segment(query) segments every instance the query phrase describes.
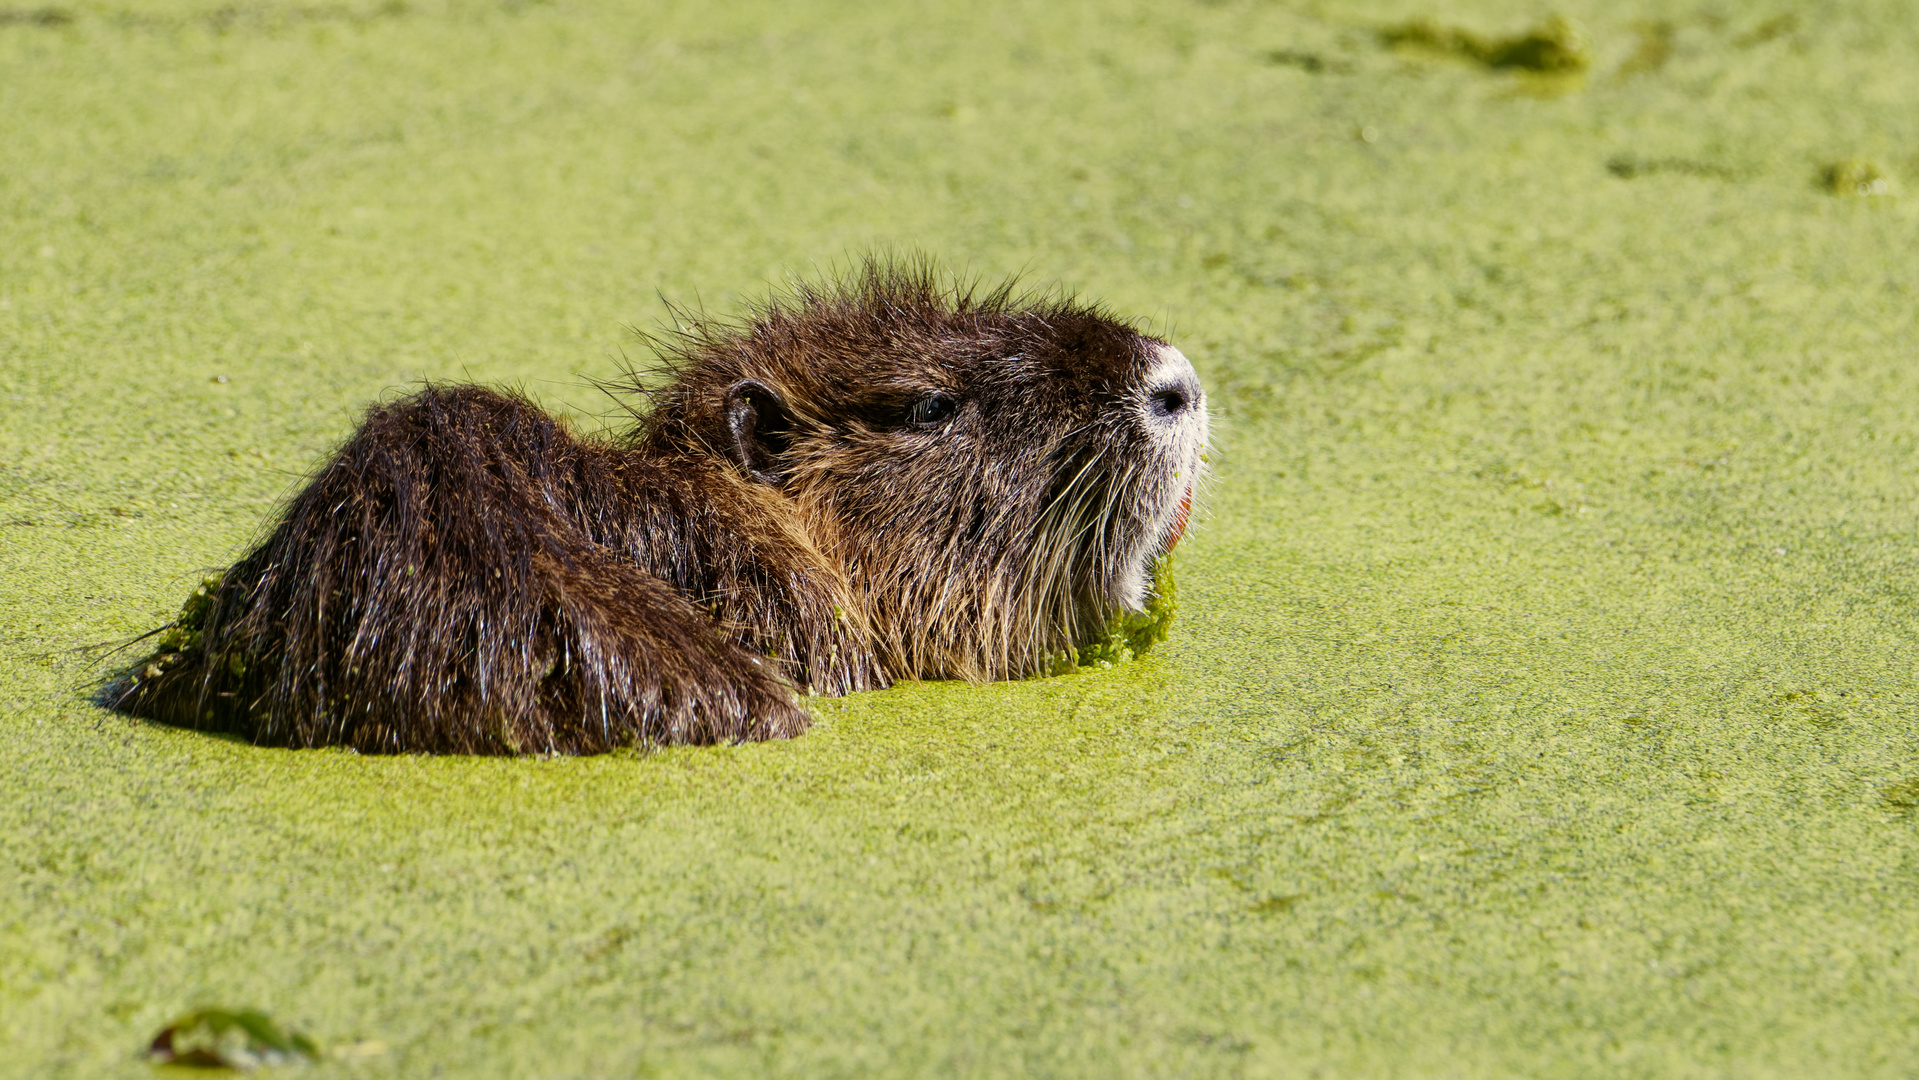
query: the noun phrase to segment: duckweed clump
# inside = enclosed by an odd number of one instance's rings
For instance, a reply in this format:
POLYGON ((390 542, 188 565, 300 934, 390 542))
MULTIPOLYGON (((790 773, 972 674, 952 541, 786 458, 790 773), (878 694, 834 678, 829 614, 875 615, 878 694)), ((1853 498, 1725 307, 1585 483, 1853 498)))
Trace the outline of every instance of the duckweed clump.
POLYGON ((1171 554, 1163 555, 1154 563, 1147 604, 1142 611, 1121 614, 1114 618, 1098 639, 1073 651, 1060 654, 1049 668, 1048 675, 1069 674, 1084 668, 1105 669, 1138 657, 1166 639, 1177 610, 1177 602, 1171 554))
POLYGON ((1836 196, 1868 198, 1892 194, 1890 177, 1876 164, 1866 159, 1850 158, 1828 164, 1821 169, 1821 186, 1836 196))
POLYGON ((1563 16, 1555 16, 1531 30, 1515 36, 1492 38, 1427 19, 1418 19, 1380 31, 1380 40, 1388 47, 1407 47, 1468 59, 1494 69, 1509 69, 1559 75, 1583 73, 1591 66, 1591 41, 1581 24, 1563 16))
MULTIPOLYGON (((184 603, 178 616, 158 634, 153 654, 134 675, 134 681, 157 678, 186 655, 197 651, 202 647, 204 626, 223 581, 221 576, 206 577, 184 603)), ((230 663, 236 676, 244 672, 244 662, 236 656, 230 663)))
POLYGON ((209 1008, 179 1018, 156 1034, 149 1047, 148 1058, 153 1064, 236 1071, 313 1061, 321 1058, 319 1046, 305 1035, 283 1029, 265 1013, 252 1009, 233 1011, 209 1008))

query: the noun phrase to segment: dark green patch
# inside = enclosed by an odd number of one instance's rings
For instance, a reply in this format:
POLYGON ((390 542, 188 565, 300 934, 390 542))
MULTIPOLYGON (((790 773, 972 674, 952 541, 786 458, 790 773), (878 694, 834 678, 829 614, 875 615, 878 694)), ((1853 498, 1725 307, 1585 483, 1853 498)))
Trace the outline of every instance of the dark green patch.
POLYGON ((1820 689, 1789 689, 1772 695, 1771 702, 1791 715, 1820 727, 1829 727, 1851 719, 1856 702, 1851 692, 1843 690, 1831 691, 1820 689))
POLYGON ((1249 905, 1247 910, 1254 914, 1265 916, 1278 915, 1290 912, 1299 901, 1304 899, 1303 895, 1272 896, 1249 905))
POLYGON ((1793 13, 1785 13, 1765 20, 1746 33, 1734 38, 1734 44, 1742 48, 1750 48, 1789 35, 1797 30, 1800 24, 1799 17, 1793 13))
POLYGON ((74 16, 65 10, 51 7, 44 7, 36 9, 22 9, 0 8, 0 26, 9 25, 24 25, 46 27, 61 27, 74 23, 74 16))
POLYGON ((244 1070, 318 1060, 321 1052, 314 1040, 296 1032, 287 1032, 260 1010, 205 1009, 183 1016, 159 1031, 148 1048, 148 1059, 155 1064, 221 1069, 244 1070))
POLYGON ((1849 158, 1829 163, 1820 169, 1819 184, 1830 193, 1838 196, 1867 198, 1891 195, 1892 187, 1890 178, 1878 164, 1862 158, 1849 158))
POLYGON ((1579 23, 1562 16, 1555 16, 1527 32, 1510 37, 1490 37, 1428 19, 1417 19, 1379 31, 1380 41, 1391 48, 1404 48, 1464 58, 1494 69, 1512 69, 1548 74, 1574 74, 1586 71, 1592 62, 1590 39, 1579 23))
POLYGON ((1667 157, 1641 157, 1630 155, 1618 155, 1608 160, 1606 168, 1611 174, 1623 179, 1632 179, 1651 175, 1671 174, 1730 181, 1739 179, 1739 172, 1727 166, 1685 158, 1667 157))
POLYGON ((1336 59, 1329 59, 1321 54, 1302 50, 1280 49, 1263 53, 1261 58, 1271 65, 1293 67, 1310 74, 1335 73, 1350 73, 1354 68, 1349 62, 1336 59))
POLYGON ((1908 812, 1919 808, 1919 778, 1911 778, 1887 786, 1881 790, 1881 798, 1884 804, 1890 808, 1903 812, 1908 812))

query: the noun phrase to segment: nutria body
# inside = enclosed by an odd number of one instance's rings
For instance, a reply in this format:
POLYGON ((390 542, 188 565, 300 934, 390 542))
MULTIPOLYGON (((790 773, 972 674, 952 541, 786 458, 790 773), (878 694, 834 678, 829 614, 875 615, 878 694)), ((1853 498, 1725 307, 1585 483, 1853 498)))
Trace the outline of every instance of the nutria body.
POLYGON ((837 695, 912 678, 1000 679, 1030 674, 1146 602, 1150 567, 1182 530, 1208 433, 1203 394, 1190 364, 1172 347, 1089 305, 940 286, 930 270, 870 263, 848 283, 805 288, 731 326, 696 323, 663 349, 667 378, 622 440, 583 439, 522 398, 475 386, 438 386, 370 410, 362 427, 291 502, 268 539, 217 579, 134 674, 119 703, 135 715, 292 746, 345 745, 369 752, 590 753, 630 744, 719 742, 793 736, 808 723, 795 692, 837 695))

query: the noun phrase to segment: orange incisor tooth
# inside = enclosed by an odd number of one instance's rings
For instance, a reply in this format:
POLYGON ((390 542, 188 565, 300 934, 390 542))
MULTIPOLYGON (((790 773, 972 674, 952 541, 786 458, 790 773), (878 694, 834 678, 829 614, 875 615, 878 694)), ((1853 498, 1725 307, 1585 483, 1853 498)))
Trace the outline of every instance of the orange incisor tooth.
POLYGON ((1170 552, 1180 540, 1187 525, 1189 519, 1193 494, 1192 488, 1189 487, 1182 498, 1177 512, 1173 528, 1165 546, 1166 552, 1170 552))

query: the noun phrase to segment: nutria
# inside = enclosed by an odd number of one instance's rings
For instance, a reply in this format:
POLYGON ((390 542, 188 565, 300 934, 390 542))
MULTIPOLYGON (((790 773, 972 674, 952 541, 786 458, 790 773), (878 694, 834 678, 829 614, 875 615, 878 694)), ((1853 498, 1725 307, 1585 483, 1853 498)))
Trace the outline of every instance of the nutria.
POLYGON ((625 745, 753 740, 796 735, 809 721, 795 693, 839 695, 914 678, 1004 679, 1038 672, 1148 602, 1152 567, 1184 529, 1209 432, 1204 396, 1192 366, 1173 346, 1086 302, 946 284, 930 267, 870 261, 843 282, 803 286, 729 324, 695 319, 657 341, 663 380, 644 388, 636 426, 622 439, 583 438, 521 396, 471 385, 429 385, 409 398, 372 407, 358 431, 295 497, 264 542, 200 591, 117 692, 120 709, 167 723, 239 734, 259 744, 352 747, 364 752, 593 753, 625 745))

